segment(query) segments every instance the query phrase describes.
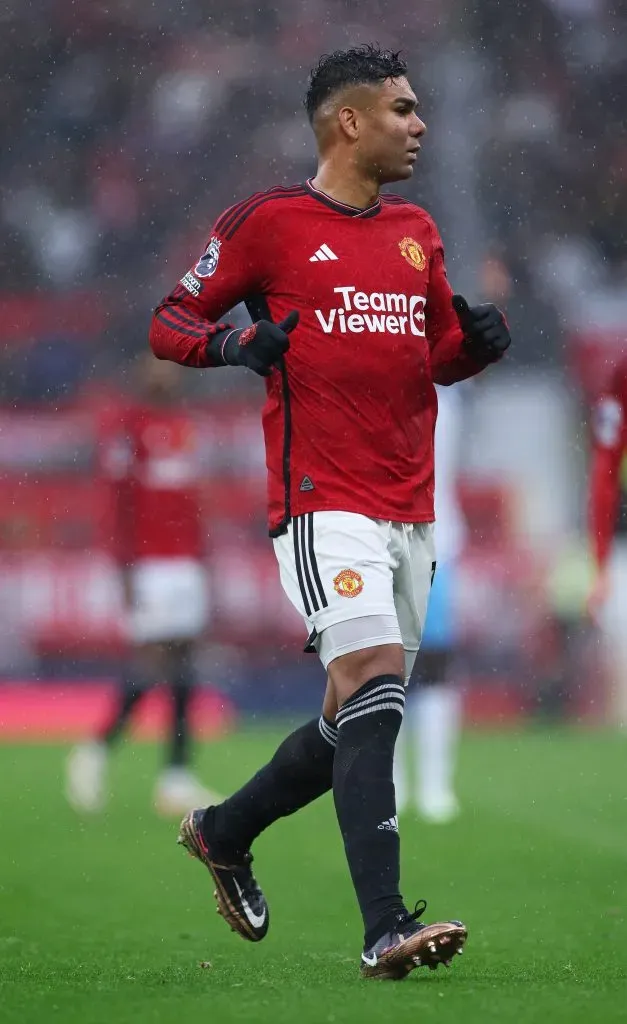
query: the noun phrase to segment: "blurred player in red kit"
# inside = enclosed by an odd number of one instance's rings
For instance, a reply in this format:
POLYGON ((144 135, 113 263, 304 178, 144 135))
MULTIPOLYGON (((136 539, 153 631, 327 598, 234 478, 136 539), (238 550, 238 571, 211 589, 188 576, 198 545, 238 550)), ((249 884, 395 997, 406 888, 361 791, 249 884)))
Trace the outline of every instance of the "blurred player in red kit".
POLYGON ((203 560, 205 545, 199 494, 202 440, 192 419, 173 404, 179 400, 179 376, 173 364, 158 363, 149 356, 141 359, 137 371, 139 399, 127 408, 113 431, 107 431, 102 444, 102 468, 112 487, 116 523, 114 544, 122 575, 129 641, 132 647, 132 657, 111 718, 93 741, 75 748, 68 761, 66 787, 68 799, 77 810, 94 811, 101 809, 105 798, 107 757, 141 698, 158 683, 168 682, 172 696, 172 719, 166 766, 156 782, 155 799, 156 810, 166 815, 183 813, 203 798, 212 798, 190 771, 189 707, 194 691, 194 660, 196 643, 206 627, 208 615, 208 585, 203 560))
POLYGON ((197 368, 243 365, 266 378, 267 400, 262 416, 268 473, 269 524, 285 592, 304 619, 308 649, 317 652, 328 675, 321 716, 288 735, 269 763, 223 804, 190 813, 182 822, 179 841, 208 868, 216 884, 217 907, 232 927, 251 942, 263 939, 269 927, 268 904, 252 872, 250 847, 257 836, 273 822, 332 790, 350 872, 365 927, 360 969, 363 977, 402 980, 414 967, 449 962, 465 943, 466 927, 456 920, 423 925, 424 900, 410 913, 400 895, 399 839, 393 781, 393 754, 404 706, 405 684, 418 651, 435 561, 433 538, 433 437, 437 406, 434 383, 451 384, 475 374, 501 357, 511 340, 502 314, 492 305, 470 307, 461 296, 454 297, 445 274, 442 243, 431 216, 400 196, 380 193, 380 185, 411 177, 425 130, 403 60, 395 53, 368 46, 323 56, 311 77, 305 103, 319 151, 318 173, 307 182, 254 195, 218 216, 203 254, 156 309, 149 336, 155 355, 197 368), (230 327, 220 318, 243 299, 254 323, 244 330, 230 327))
POLYGON ((609 639, 615 664, 616 690, 615 712, 623 722, 627 723, 627 687, 623 681, 627 670, 627 549, 623 541, 614 543, 621 487, 621 475, 627 450, 627 356, 623 356, 616 365, 596 400, 592 413, 592 457, 589 480, 588 523, 590 545, 595 567, 595 575, 588 603, 588 609, 593 619, 601 624, 609 639))

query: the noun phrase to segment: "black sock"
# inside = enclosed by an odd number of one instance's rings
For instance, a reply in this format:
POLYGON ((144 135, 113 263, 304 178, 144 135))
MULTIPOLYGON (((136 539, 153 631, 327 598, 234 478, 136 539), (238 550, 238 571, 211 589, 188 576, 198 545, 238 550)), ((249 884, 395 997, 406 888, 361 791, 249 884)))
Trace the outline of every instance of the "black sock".
POLYGON ((367 946, 392 926, 396 914, 404 910, 400 891, 400 850, 393 780, 393 760, 395 743, 402 720, 405 692, 402 679, 394 675, 382 675, 374 678, 359 689, 340 709, 337 716, 338 738, 333 774, 333 788, 335 804, 351 875, 363 918, 367 946))
POLYGON ((294 813, 331 789, 337 731, 335 725, 320 717, 309 722, 290 734, 279 747, 272 758, 247 784, 221 804, 207 809, 203 825, 208 842, 234 853, 245 852, 259 834, 277 819, 294 813))
POLYGON ((189 708, 191 699, 193 695, 193 687, 177 681, 172 687, 172 711, 170 745, 168 760, 168 765, 172 767, 186 767, 190 761, 190 743, 191 737, 189 721, 189 708))
POLYGON ((190 705, 196 683, 192 649, 190 643, 183 643, 172 647, 170 651, 170 677, 172 693, 172 712, 169 757, 169 765, 173 767, 186 767, 191 759, 191 732, 189 719, 190 705))
POLYGON ((126 725, 136 704, 147 691, 147 687, 141 683, 130 680, 119 688, 116 707, 112 717, 109 722, 100 733, 99 741, 111 746, 117 741, 126 725))

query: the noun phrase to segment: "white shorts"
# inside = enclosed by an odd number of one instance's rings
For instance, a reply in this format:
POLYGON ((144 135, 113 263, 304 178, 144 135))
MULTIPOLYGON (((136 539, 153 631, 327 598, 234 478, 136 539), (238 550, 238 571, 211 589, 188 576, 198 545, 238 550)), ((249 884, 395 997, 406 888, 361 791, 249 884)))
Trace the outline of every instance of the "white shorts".
POLYGON ((291 602, 303 617, 310 635, 306 650, 317 650, 325 667, 337 657, 355 650, 392 643, 402 644, 406 653, 406 675, 410 674, 421 641, 435 564, 433 523, 405 524, 373 519, 359 514, 336 511, 321 511, 298 516, 292 520, 286 533, 274 539, 282 586, 291 602), (325 629, 332 641, 325 641, 325 629), (361 622, 368 617, 368 626, 361 622))
POLYGON ((139 561, 131 570, 132 605, 128 625, 130 640, 136 644, 193 639, 201 634, 208 622, 209 602, 208 583, 206 570, 200 562, 187 558, 156 558, 139 561))

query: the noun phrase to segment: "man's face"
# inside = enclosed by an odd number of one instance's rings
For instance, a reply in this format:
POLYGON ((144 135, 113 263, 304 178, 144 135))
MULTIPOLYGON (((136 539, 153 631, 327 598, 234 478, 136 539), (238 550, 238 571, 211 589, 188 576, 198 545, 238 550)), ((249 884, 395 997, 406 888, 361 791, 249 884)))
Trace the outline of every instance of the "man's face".
POLYGON ((389 79, 378 85, 362 87, 359 105, 356 112, 359 129, 356 152, 359 165, 364 172, 373 173, 380 184, 406 179, 411 177, 420 146, 420 140, 426 130, 425 124, 416 114, 417 99, 406 77, 389 79))

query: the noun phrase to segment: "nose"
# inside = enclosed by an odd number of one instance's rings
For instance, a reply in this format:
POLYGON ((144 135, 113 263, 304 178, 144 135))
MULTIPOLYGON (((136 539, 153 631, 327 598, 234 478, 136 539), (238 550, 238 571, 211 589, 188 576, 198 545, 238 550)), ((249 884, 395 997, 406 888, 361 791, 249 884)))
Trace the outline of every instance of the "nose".
POLYGON ((415 114, 414 121, 412 127, 411 134, 413 137, 420 138, 426 133, 427 129, 426 124, 415 114))

